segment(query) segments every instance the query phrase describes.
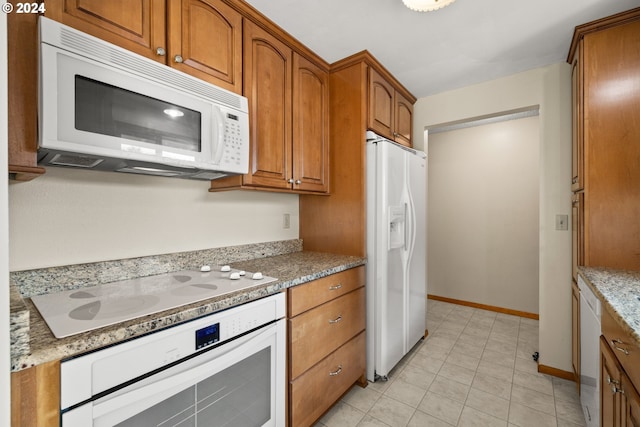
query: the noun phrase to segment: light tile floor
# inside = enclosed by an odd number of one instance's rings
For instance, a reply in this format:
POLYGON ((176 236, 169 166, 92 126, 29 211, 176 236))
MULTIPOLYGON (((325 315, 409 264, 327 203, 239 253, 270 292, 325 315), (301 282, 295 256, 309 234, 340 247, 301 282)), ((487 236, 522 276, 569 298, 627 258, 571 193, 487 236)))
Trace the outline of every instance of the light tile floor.
POLYGON ((315 427, 358 427, 389 426, 393 427, 464 426, 577 427, 585 424, 574 382, 538 373, 532 354, 538 350, 538 321, 428 299, 427 318, 428 338, 417 344, 389 375, 388 381, 371 383, 366 388, 354 387, 317 423, 315 427))

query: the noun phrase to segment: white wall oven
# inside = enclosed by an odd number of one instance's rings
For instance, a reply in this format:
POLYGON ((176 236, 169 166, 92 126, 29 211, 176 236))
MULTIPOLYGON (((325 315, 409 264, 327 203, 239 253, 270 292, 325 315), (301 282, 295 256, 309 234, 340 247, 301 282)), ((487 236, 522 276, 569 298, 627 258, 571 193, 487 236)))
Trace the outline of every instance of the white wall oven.
POLYGON ((63 427, 112 426, 127 427, 156 426, 207 427, 268 426, 279 427, 285 425, 285 357, 286 352, 285 297, 284 292, 274 295, 201 318, 104 349, 61 362, 61 418, 63 427))

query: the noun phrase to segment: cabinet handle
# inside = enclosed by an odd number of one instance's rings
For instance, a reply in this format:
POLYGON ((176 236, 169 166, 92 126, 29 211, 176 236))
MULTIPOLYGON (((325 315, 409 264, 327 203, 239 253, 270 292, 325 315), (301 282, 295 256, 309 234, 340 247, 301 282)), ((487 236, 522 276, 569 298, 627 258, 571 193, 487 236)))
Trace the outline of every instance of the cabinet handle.
POLYGON ((337 370, 332 372, 329 372, 329 376, 334 376, 339 375, 342 371, 342 365, 339 365, 337 370))
POLYGON ((183 61, 183 59, 181 55, 175 55, 174 60, 177 63, 182 63, 183 61))
POLYGON ((613 394, 619 393, 624 394, 624 390, 620 388, 619 388, 615 385, 611 385, 611 387, 610 387, 613 394))
POLYGON ((291 178, 286 181, 290 184, 293 184, 294 182, 295 181, 291 178))
POLYGON ((572 179, 572 183, 574 184, 577 183, 578 180, 577 177, 575 177, 572 179))
POLYGON ((618 385, 621 383, 617 380, 612 379, 608 374, 607 378, 607 382, 610 386, 612 384, 616 385, 618 385))
POLYGON ((330 291, 337 290, 341 289, 342 288, 342 284, 340 282, 339 284, 331 286, 329 288, 330 291))
POLYGON ((298 180, 295 181, 296 186, 297 185, 300 185, 302 181, 298 179, 298 180))
POLYGON ((623 353, 628 356, 629 355, 629 351, 626 349, 618 346, 618 344, 624 344, 624 342, 618 339, 613 339, 615 340, 611 340, 611 344, 613 347, 615 349, 623 353))
POLYGON ((340 314, 337 318, 333 319, 331 319, 329 320, 329 324, 334 324, 340 322, 342 320, 342 316, 340 314))
POLYGON ((156 54, 159 56, 165 56, 166 52, 164 48, 162 47, 157 47, 156 50, 156 54))

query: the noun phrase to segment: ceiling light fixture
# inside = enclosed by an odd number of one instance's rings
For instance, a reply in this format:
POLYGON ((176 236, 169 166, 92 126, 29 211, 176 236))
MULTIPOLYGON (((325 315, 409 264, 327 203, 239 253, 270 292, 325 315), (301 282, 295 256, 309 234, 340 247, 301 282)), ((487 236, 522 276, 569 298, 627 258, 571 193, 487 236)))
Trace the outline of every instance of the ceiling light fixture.
POLYGON ((453 3, 456 0, 403 0, 404 5, 412 10, 420 12, 434 11, 445 7, 453 3))

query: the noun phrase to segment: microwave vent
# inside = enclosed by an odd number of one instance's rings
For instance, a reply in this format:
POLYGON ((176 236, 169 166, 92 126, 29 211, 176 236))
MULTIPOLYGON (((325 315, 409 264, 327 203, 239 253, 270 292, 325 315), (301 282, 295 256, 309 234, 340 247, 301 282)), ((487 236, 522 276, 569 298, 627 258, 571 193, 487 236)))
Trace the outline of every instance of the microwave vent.
POLYGON ((57 154, 47 163, 51 165, 62 166, 70 166, 84 168, 93 168, 102 162, 105 159, 79 155, 69 154, 57 154))
POLYGON ((148 168, 126 167, 122 167, 124 168, 116 169, 117 172, 131 173, 133 174, 148 175, 168 177, 180 177, 186 174, 180 171, 176 171, 157 169, 148 168))
POLYGON ((175 87, 187 90, 196 94, 212 99, 236 109, 242 109, 241 97, 233 93, 222 90, 212 85, 203 83, 194 78, 177 72, 173 69, 122 49, 118 49, 107 45, 101 40, 63 28, 60 28, 60 42, 63 47, 70 49, 84 56, 92 57, 105 63, 114 65, 120 68, 134 72, 146 78, 150 77, 165 84, 170 84, 175 87))

